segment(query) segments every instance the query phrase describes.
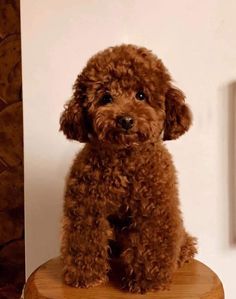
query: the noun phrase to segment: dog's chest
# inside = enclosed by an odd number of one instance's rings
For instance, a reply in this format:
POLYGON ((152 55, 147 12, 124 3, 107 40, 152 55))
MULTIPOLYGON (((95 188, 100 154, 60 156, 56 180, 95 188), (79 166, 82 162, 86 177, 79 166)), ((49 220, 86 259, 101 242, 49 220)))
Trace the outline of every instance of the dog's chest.
POLYGON ((105 193, 105 197, 107 205, 108 210, 114 210, 114 212, 119 209, 127 200, 130 196, 131 191, 131 187, 132 181, 131 183, 130 177, 127 170, 126 171, 120 163, 118 163, 114 165, 104 165, 104 170, 102 173, 102 181, 104 185, 105 193))
POLYGON ((141 166, 136 159, 132 159, 128 156, 129 157, 122 157, 105 161, 103 161, 102 172, 101 170, 102 179, 102 183, 104 187, 104 194, 107 206, 109 213, 120 211, 124 211, 129 208, 131 200, 134 196, 135 189, 140 171, 141 166))

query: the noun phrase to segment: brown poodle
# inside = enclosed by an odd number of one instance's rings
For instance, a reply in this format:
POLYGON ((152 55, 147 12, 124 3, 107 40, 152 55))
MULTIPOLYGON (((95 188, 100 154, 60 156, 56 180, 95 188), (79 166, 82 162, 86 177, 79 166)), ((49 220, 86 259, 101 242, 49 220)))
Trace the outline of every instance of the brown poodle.
POLYGON ((76 156, 67 181, 64 209, 63 237, 61 250, 64 267, 64 279, 67 284, 77 287, 88 287, 98 285, 107 281, 111 258, 116 256, 122 269, 123 287, 132 292, 143 293, 152 290, 166 289, 171 281, 174 273, 178 267, 192 258, 196 252, 195 241, 184 229, 179 204, 176 173, 171 156, 162 141, 175 139, 187 131, 191 123, 191 113, 184 100, 184 94, 172 85, 170 75, 162 62, 149 50, 132 45, 122 45, 109 48, 93 56, 76 80, 72 98, 66 105, 60 121, 61 129, 68 138, 86 143, 85 148, 76 156))

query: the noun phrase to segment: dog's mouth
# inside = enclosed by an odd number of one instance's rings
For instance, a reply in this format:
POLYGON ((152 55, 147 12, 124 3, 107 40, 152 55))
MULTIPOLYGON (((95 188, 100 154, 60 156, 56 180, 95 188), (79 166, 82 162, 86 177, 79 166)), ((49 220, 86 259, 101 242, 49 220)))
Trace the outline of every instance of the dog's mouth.
POLYGON ((105 143, 105 144, 121 146, 123 147, 141 144, 149 141, 154 139, 156 136, 155 132, 157 132, 155 123, 151 122, 145 122, 138 120, 134 123, 131 127, 119 126, 116 121, 104 122, 100 121, 97 117, 94 122, 93 130, 94 134, 94 138, 99 142, 105 143))
POLYGON ((102 141, 106 143, 110 143, 120 145, 128 146, 135 145, 148 141, 150 136, 147 133, 135 130, 130 130, 120 129, 114 128, 116 129, 111 129, 107 131, 104 135, 105 136, 100 136, 100 141, 102 141))

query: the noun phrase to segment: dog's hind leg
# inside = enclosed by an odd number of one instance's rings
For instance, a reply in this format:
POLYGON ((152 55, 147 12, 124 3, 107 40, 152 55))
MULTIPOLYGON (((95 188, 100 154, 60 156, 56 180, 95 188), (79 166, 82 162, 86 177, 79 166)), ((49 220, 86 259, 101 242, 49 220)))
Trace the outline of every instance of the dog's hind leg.
POLYGON ((178 261, 178 266, 181 267, 185 262, 189 262, 194 256, 197 252, 196 245, 197 243, 197 239, 191 236, 187 233, 185 233, 184 238, 183 245, 181 246, 180 253, 178 261))

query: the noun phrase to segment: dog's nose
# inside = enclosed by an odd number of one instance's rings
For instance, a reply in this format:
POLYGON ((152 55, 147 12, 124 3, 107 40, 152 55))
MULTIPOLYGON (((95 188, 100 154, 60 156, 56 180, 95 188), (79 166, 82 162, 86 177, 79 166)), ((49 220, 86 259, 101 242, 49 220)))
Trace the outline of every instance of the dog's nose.
POLYGON ((129 116, 120 116, 117 118, 117 122, 123 129, 128 130, 133 127, 134 122, 132 118, 129 116))

